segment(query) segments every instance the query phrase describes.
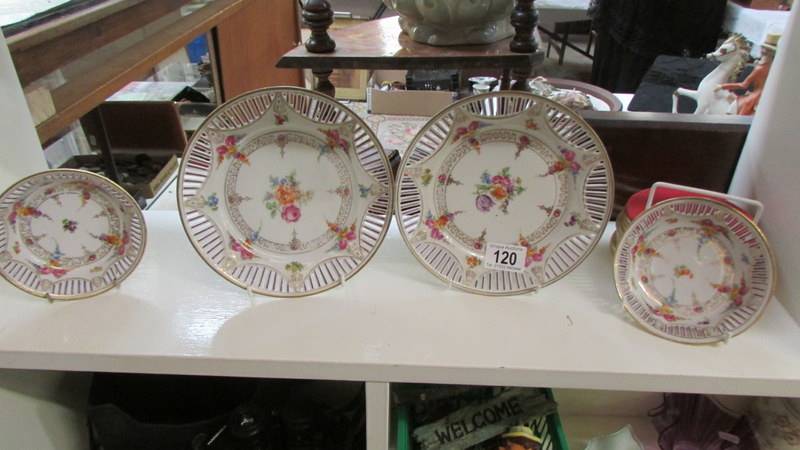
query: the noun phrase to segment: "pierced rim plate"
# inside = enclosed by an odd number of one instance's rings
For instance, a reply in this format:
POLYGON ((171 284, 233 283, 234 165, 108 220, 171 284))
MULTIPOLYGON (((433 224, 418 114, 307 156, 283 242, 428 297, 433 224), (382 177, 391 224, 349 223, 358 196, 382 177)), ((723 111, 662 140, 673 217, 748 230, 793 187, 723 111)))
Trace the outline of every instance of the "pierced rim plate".
POLYGON ((15 286, 31 294, 55 300, 70 300, 94 296, 115 287, 133 271, 142 257, 146 242, 146 227, 140 208, 129 194, 110 180, 90 172, 70 169, 59 169, 37 173, 19 181, 0 195, 0 274, 15 286))
POLYGON ((772 296, 776 281, 774 260, 765 236, 753 222, 738 210, 718 201, 703 198, 685 197, 662 202, 641 214, 622 236, 615 254, 614 275, 618 292, 626 310, 647 330, 659 336, 679 342, 699 344, 716 342, 741 333, 758 319, 772 296))
POLYGON ((504 91, 474 96, 455 103, 430 120, 417 135, 405 154, 399 170, 395 197, 397 217, 401 234, 412 252, 425 267, 444 281, 467 291, 489 295, 512 295, 530 292, 559 280, 580 264, 600 239, 611 213, 614 187, 610 161, 601 141, 590 127, 574 112, 550 100, 529 93, 504 91), (484 268, 485 247, 490 243, 511 244, 525 247, 524 269, 517 272, 484 268))
POLYGON ((392 207, 392 182, 390 165, 376 137, 357 115, 330 97, 300 88, 268 88, 244 94, 224 104, 209 116, 189 142, 179 172, 177 197, 183 226, 192 244, 206 263, 230 282, 256 293, 280 297, 296 297, 322 292, 351 277, 369 261, 383 239, 390 223, 392 207))

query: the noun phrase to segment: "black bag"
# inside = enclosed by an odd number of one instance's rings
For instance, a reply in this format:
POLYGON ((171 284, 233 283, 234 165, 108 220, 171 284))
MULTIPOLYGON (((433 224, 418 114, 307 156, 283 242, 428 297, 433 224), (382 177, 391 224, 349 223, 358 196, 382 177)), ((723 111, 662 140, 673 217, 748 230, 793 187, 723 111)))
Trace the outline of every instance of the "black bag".
POLYGON ((91 449, 99 450, 190 450, 193 438, 201 434, 212 435, 226 424, 231 413, 236 407, 251 400, 256 392, 258 380, 239 378, 113 374, 95 374, 89 398, 88 415, 91 449))

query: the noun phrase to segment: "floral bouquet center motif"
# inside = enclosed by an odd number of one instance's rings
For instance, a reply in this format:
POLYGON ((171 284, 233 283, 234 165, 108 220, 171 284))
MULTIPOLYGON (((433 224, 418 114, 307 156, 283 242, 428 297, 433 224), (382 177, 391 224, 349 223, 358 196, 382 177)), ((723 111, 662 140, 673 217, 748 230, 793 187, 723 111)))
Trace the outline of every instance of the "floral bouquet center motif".
POLYGON ((280 213, 281 219, 288 223, 293 223, 298 221, 302 216, 300 207, 313 198, 313 191, 304 191, 300 189, 300 185, 296 178, 296 172, 292 171, 287 177, 280 177, 270 176, 270 189, 265 196, 264 201, 271 218, 275 218, 280 213))
POLYGON ((475 205, 478 210, 484 212, 488 212, 498 205, 500 210, 505 214, 508 214, 508 208, 511 201, 518 195, 525 191, 525 188, 521 186, 522 180, 520 177, 513 178, 509 167, 505 167, 497 174, 493 176, 487 171, 484 171, 481 176, 481 183, 476 184, 476 189, 474 193, 476 196, 475 205))

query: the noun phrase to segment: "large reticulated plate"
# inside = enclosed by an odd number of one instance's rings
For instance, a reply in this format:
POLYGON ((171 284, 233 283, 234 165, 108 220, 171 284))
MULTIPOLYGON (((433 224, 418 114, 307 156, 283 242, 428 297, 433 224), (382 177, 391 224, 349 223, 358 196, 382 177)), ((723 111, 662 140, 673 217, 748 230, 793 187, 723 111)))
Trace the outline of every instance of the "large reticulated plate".
POLYGON ((765 237, 757 226, 739 210, 719 201, 702 198, 682 197, 661 202, 639 215, 622 236, 615 254, 614 272, 615 282, 625 309, 647 330, 659 336, 679 342, 699 344, 717 342, 743 332, 759 318, 771 297, 775 286, 775 265, 771 251, 765 237))
POLYGON ((383 239, 390 223, 392 207, 392 179, 390 165, 376 137, 354 113, 330 97, 300 88, 268 88, 244 94, 226 103, 212 113, 193 136, 181 162, 177 195, 181 219, 189 239, 204 261, 227 280, 254 293, 283 297, 305 296, 330 289, 353 275, 369 261, 383 239))
POLYGON ((471 97, 453 104, 431 119, 418 134, 405 153, 397 178, 396 213, 401 234, 412 252, 427 269, 446 282, 471 292, 489 295, 512 295, 530 292, 559 280, 580 264, 598 242, 609 218, 613 204, 614 183, 610 162, 602 143, 592 129, 573 111, 547 99, 528 93, 504 91, 471 97), (489 243, 517 245, 524 248, 524 260, 517 271, 486 268, 486 248, 489 243))
POLYGON ((6 190, 0 197, 0 274, 15 286, 31 294, 53 300, 73 300, 97 295, 117 286, 135 269, 142 257, 146 243, 146 227, 140 207, 127 192, 105 177, 87 171, 68 169, 56 169, 35 174, 21 180, 6 190))

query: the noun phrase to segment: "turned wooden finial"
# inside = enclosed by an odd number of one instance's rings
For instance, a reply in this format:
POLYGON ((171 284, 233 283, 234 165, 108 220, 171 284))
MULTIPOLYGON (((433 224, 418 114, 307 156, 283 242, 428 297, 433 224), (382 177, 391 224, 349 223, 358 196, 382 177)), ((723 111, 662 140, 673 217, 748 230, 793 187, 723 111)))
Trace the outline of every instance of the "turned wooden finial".
POLYGON ((510 50, 519 53, 532 53, 536 51, 538 47, 534 37, 534 30, 538 22, 538 13, 534 7, 534 0, 517 0, 516 5, 511 15, 511 23, 515 29, 515 34, 510 44, 510 50))
POLYGON ((333 13, 330 3, 326 0, 306 0, 303 7, 302 15, 304 22, 311 30, 311 35, 304 45, 308 51, 314 53, 329 53, 334 51, 336 46, 335 41, 328 35, 327 30, 333 22, 333 13))

